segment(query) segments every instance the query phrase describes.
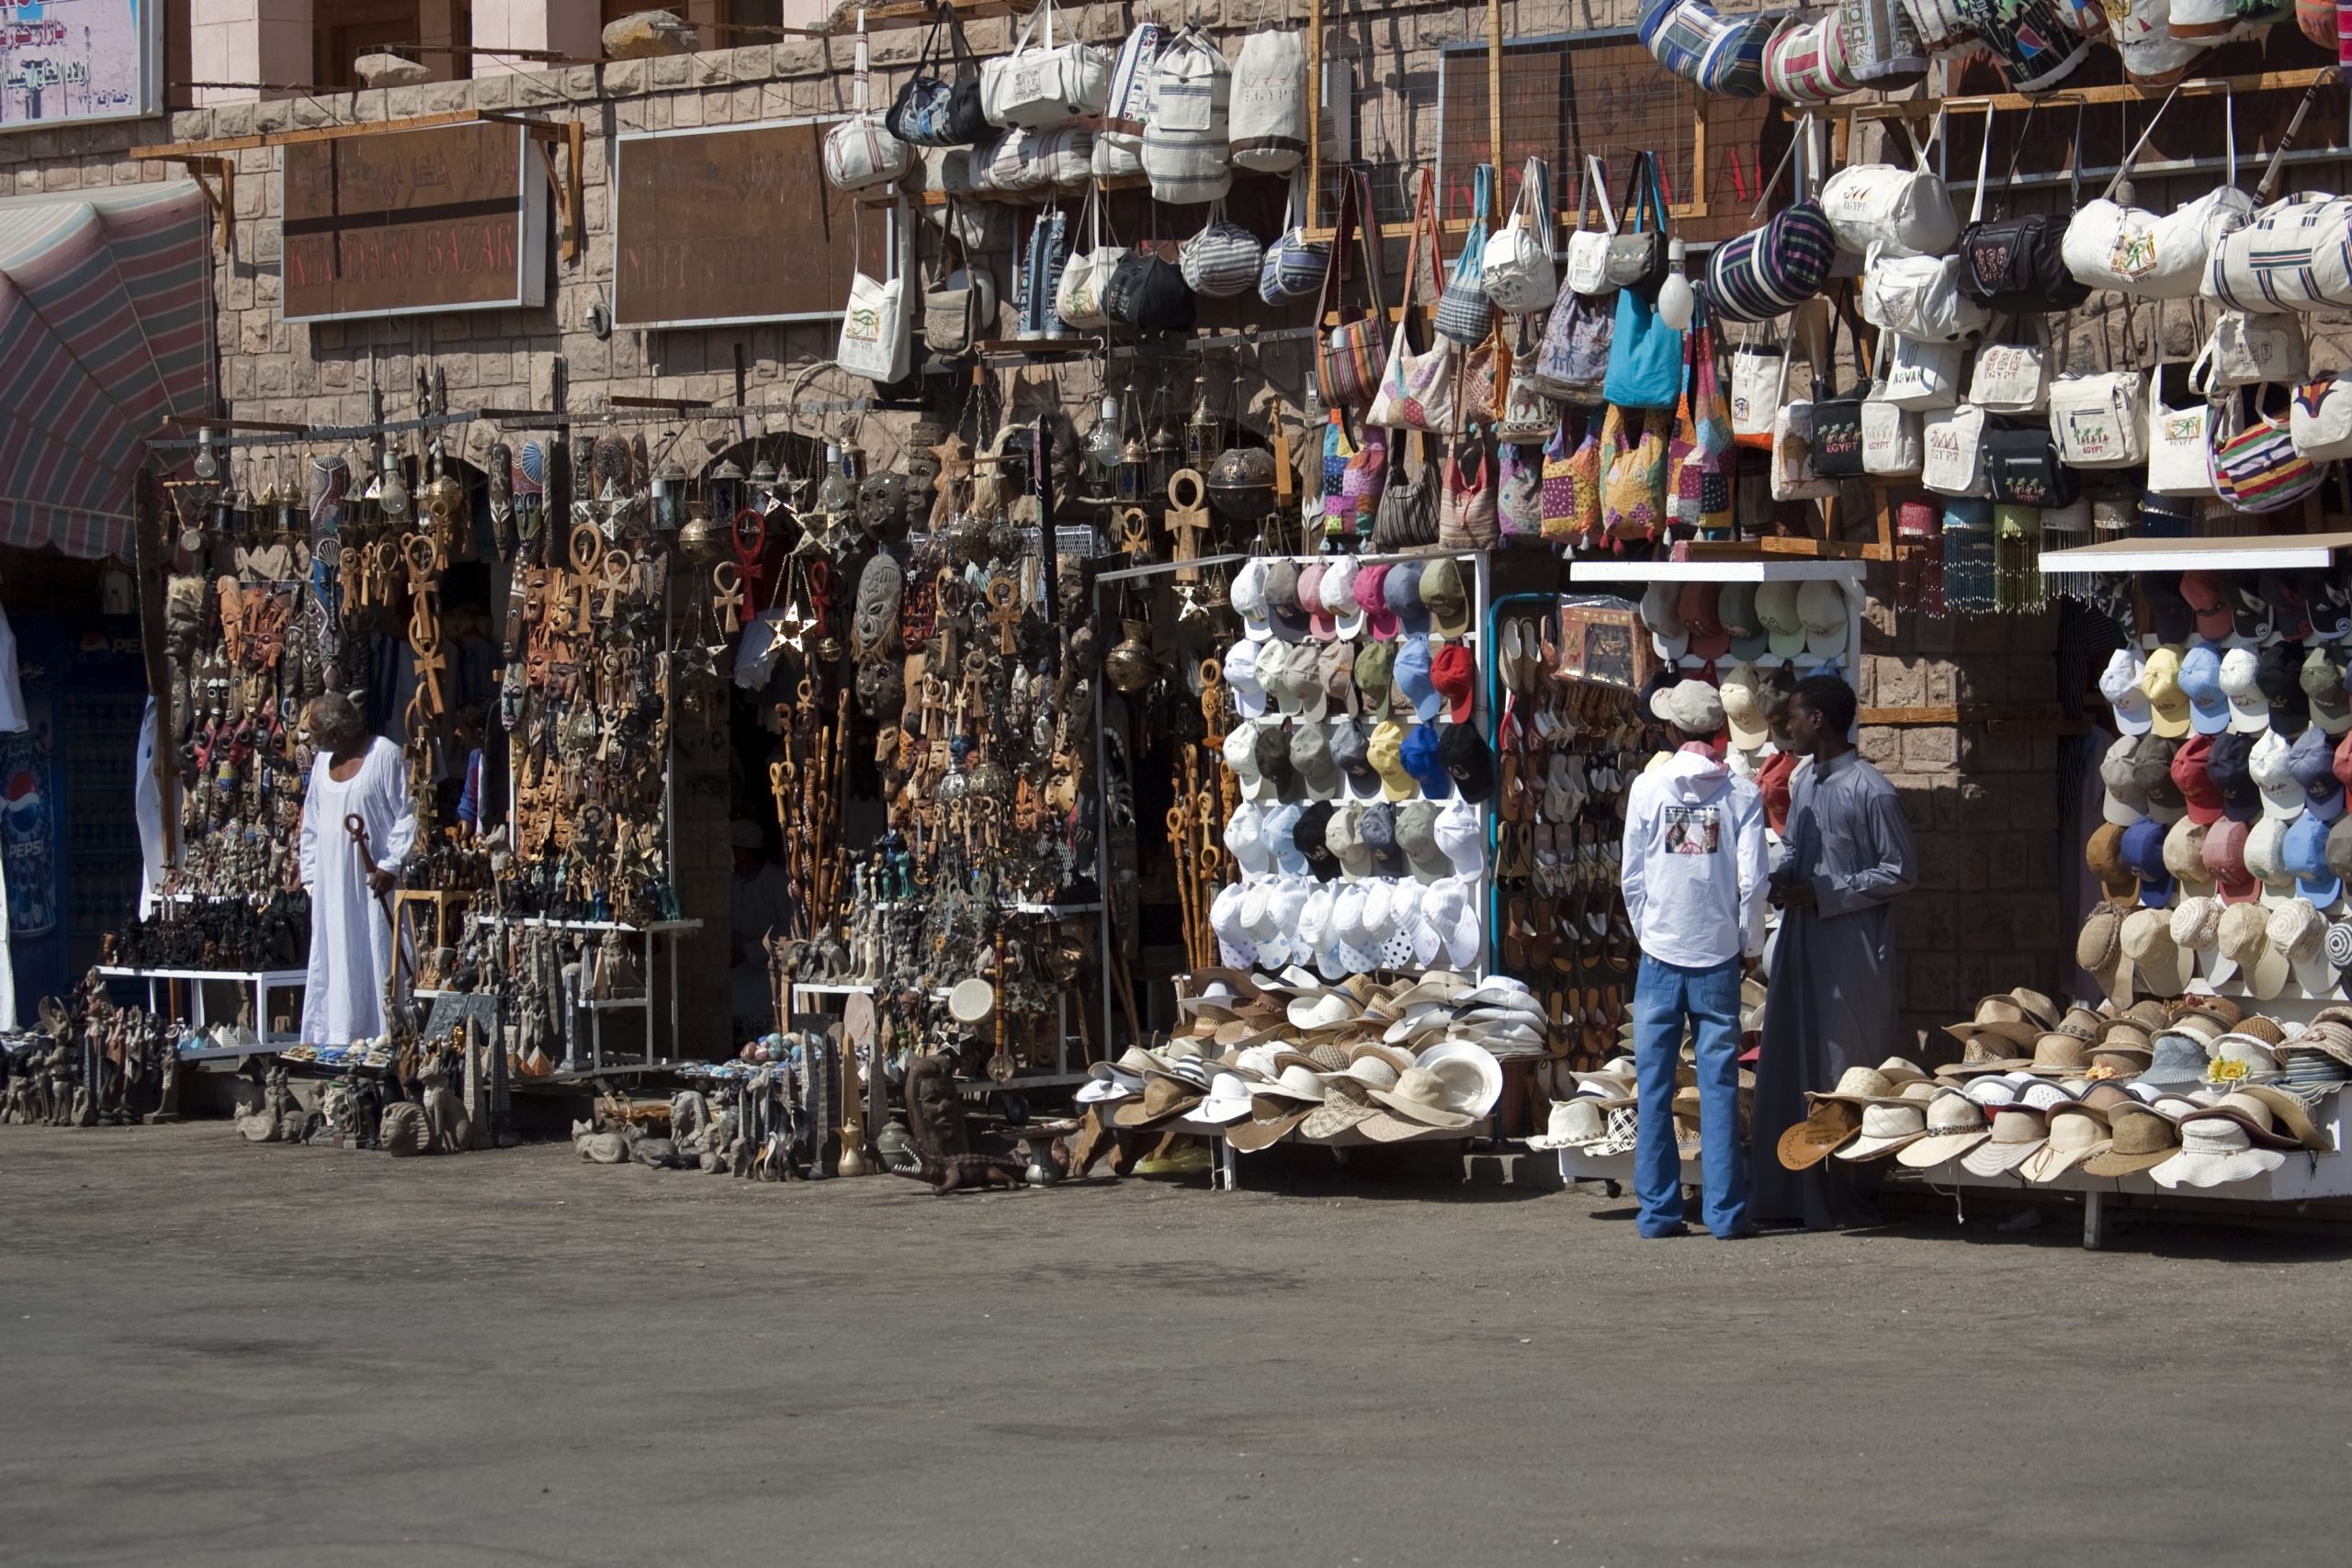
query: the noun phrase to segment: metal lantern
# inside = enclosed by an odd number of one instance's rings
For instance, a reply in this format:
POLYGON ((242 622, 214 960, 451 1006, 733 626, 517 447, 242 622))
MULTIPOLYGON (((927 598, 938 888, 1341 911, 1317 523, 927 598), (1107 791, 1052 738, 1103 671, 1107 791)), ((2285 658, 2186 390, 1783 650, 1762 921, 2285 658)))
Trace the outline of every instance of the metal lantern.
POLYGON ((763 456, 755 462, 749 478, 752 499, 749 504, 757 509, 763 510, 774 496, 779 480, 778 469, 773 460, 763 456))
POLYGON ((682 465, 673 458, 665 458, 655 470, 651 485, 656 529, 662 534, 674 534, 684 525, 687 476, 682 465))
POLYGON ((1196 380, 1196 401, 1185 431, 1186 466, 1204 474, 1225 448, 1223 420, 1215 411, 1207 376, 1204 371, 1196 380))
POLYGON ((746 477, 741 468, 731 459, 723 460, 707 477, 707 485, 709 501, 709 510, 717 515, 731 516, 744 505, 746 477))

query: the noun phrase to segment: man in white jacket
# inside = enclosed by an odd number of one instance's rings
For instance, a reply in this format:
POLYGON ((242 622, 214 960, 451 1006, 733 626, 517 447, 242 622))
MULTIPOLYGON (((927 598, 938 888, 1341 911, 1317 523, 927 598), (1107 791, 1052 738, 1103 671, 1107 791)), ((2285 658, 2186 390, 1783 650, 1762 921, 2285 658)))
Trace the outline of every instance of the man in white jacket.
POLYGON ((1760 953, 1768 880, 1766 834, 1760 795, 1753 783, 1732 773, 1715 746, 1724 717, 1715 688, 1687 679, 1655 697, 1652 709, 1667 726, 1676 750, 1665 763, 1642 773, 1628 794, 1622 860, 1623 899, 1642 952, 1634 1007, 1639 1101, 1635 1181, 1640 1235, 1651 1238, 1687 1234, 1671 1106, 1686 1024, 1694 1037, 1703 1155, 1703 1221, 1715 1236, 1727 1239, 1753 1233, 1747 1216, 1747 1174, 1738 1142, 1737 1063, 1742 959, 1760 953))

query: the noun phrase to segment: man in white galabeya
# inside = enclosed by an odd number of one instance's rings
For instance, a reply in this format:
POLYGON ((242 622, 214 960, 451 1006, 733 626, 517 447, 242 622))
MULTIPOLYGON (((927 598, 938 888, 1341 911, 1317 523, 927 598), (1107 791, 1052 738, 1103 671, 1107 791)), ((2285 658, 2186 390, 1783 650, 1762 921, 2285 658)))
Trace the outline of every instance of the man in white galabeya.
POLYGON ((1622 877, 1625 907, 1642 951, 1634 1009, 1639 1102, 1635 1182, 1639 1201, 1638 1231, 1647 1239, 1687 1234, 1672 1105, 1685 1026, 1693 1036, 1701 1111, 1704 1224, 1721 1239, 1752 1234, 1747 1216, 1747 1175, 1738 1136, 1737 1063, 1742 959, 1761 953, 1768 862, 1761 795, 1753 783, 1730 772, 1717 745, 1724 716, 1714 687, 1686 679, 1653 699, 1653 712, 1667 727, 1676 751, 1636 779, 1627 797, 1622 877))

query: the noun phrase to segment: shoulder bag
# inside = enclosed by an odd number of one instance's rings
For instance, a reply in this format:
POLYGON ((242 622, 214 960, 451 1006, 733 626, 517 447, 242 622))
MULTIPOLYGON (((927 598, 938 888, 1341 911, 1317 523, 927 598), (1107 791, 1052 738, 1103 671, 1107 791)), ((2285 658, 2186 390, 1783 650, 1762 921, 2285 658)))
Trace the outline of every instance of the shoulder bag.
POLYGON ((1984 497, 1990 494, 1984 469, 1984 444, 1988 421, 1984 410, 1971 405, 1925 414, 1922 423, 1923 461, 1920 479, 1926 489, 1946 496, 1984 497))
POLYGON ((2089 39, 2071 26, 2059 0, 1955 0, 1961 12, 1973 26, 2012 87, 2019 93, 2034 93, 2053 86, 2079 67, 2089 52, 2089 39))
POLYGON ((1790 169, 1803 130, 1798 130, 1772 175, 1760 189, 1748 231, 1711 249, 1700 289, 1712 317, 1733 323, 1758 322, 1781 316, 1820 292, 1837 258, 1837 236, 1823 209, 1798 191, 1796 199, 1767 221, 1762 218, 1782 173, 1790 169))
POLYGON ((1373 542, 1375 551, 1389 553, 1423 548, 1437 543, 1438 517, 1434 487, 1425 457, 1422 434, 1417 431, 1409 435, 1410 463, 1399 459, 1391 465, 1375 516, 1373 542))
POLYGON ((1495 423, 1495 434, 1499 441, 1537 445, 1549 439, 1560 425, 1560 412, 1556 403, 1537 386, 1531 374, 1535 357, 1532 347, 1522 337, 1510 356, 1503 403, 1495 423))
POLYGON ((1667 276, 1668 262, 1664 208, 1652 152, 1638 152, 1625 203, 1634 212, 1632 231, 1621 232, 1612 226, 1609 243, 1604 282, 1607 288, 1654 289, 1667 276))
POLYGON ((1328 243, 1308 240, 1301 217, 1303 175, 1295 173, 1289 184, 1283 231, 1263 252, 1258 280, 1258 292, 1261 302, 1273 307, 1310 298, 1318 291, 1330 265, 1331 248, 1328 243))
POLYGON ((1810 459, 1813 473, 1824 478, 1841 479, 1861 476, 1865 471, 1860 428, 1867 388, 1862 378, 1858 343, 1855 346, 1856 382, 1845 392, 1837 391, 1836 340, 1838 319, 1832 319, 1830 350, 1823 385, 1827 395, 1816 395, 1812 405, 1813 433, 1810 459))
POLYGON ((1600 446, 1602 526, 1609 538, 1628 541, 1648 539, 1665 526, 1665 444, 1659 430, 1665 416, 1623 410, 1612 404, 1604 416, 1600 446))
POLYGON ((1883 381, 1877 395, 1886 402, 1907 411, 1919 412, 1953 406, 1960 400, 1960 381, 1963 350, 1959 344, 1920 342, 1897 333, 1881 333, 1880 366, 1883 381))
POLYGON ((1123 45, 1111 70, 1101 127, 1096 135, 1092 161, 1094 177, 1100 180, 1128 178, 1143 175, 1142 136, 1150 116, 1152 72, 1169 37, 1166 28, 1156 22, 1138 22, 1123 45))
POLYGON ((1887 164, 1852 165, 1838 171, 1822 186, 1820 207, 1841 244, 1851 251, 1895 255, 1937 256, 1951 249, 1959 229, 1944 181, 1928 167, 1928 151, 1942 130, 1940 116, 1926 142, 1919 141, 1907 120, 1900 123, 1915 152, 1915 165, 1908 169, 1887 164))
POLYGON ((2152 377, 2148 400, 2148 491, 2163 496, 2208 497, 2215 494, 2211 463, 2214 409, 2209 400, 2192 392, 2182 405, 2168 405, 2164 393, 2165 372, 2160 300, 2156 328, 2157 365, 2152 377))
POLYGON ((1534 385, 1545 394, 1566 403, 1599 405, 1604 399, 1613 327, 1613 310, 1579 294, 1564 293, 1551 312, 1530 374, 1534 385))
POLYGON ((1620 288, 1611 335, 1608 367, 1603 390, 1606 402, 1633 409, 1671 410, 1679 401, 1683 378, 1684 332, 1667 326, 1657 312, 1654 294, 1632 288, 1620 288))
POLYGON ((2290 435, 2297 453, 2313 463, 2324 463, 2352 457, 2352 385, 2335 373, 2326 373, 2297 387, 2290 412, 2290 435))
MULTIPOLYGON (((2147 376, 2142 369, 2115 370, 2109 344, 2107 371, 2063 376, 2049 389, 2049 429, 2061 460, 2072 469, 2100 469, 2135 467, 2146 460, 2147 376)), ((2130 341, 2130 321, 2126 321, 2127 345, 2130 341)))
MULTIPOLYGON (((2068 311, 2086 301, 2091 289, 2070 272, 2062 251, 2071 223, 2067 216, 2036 212, 1988 220, 1983 219, 1993 114, 1986 112, 1969 223, 1959 239, 1961 289, 1970 298, 1994 310, 2014 313, 2068 311)), ((2078 103, 2070 175, 2069 215, 2080 208, 2080 141, 2084 109, 2078 103)), ((2013 183, 2033 116, 2033 107, 2027 107, 2004 188, 2013 183)))
POLYGON ((2200 288, 2202 296, 2230 308, 2261 313, 2316 310, 2352 303, 2352 197, 2314 193, 2293 194, 2273 204, 2269 199, 2280 178, 2283 155, 2292 144, 2318 89, 2317 85, 2307 90, 2280 139, 2252 200, 2257 210, 2249 223, 2223 234, 2213 243, 2200 288))
POLYGON ((1196 321, 1196 297, 1183 281, 1180 268, 1162 258, 1157 245, 1148 244, 1129 249, 1122 255, 1102 292, 1104 310, 1111 321, 1147 333, 1189 331, 1196 321))
POLYGON ((2048 412, 2049 351, 2047 325, 2036 318, 2032 327, 2035 342, 2011 341, 2024 323, 2020 318, 2011 317, 2008 337, 1977 347, 1967 400, 1990 413, 2035 416, 2048 412))
POLYGON ((1745 332, 1732 359, 1729 414, 1735 444, 1758 449, 1770 449, 1773 428, 1781 394, 1785 386, 1786 349, 1775 346, 1758 347, 1745 332))
POLYGON ((1860 308, 1862 318, 1872 325, 1926 342, 1949 343, 1978 333, 1990 322, 1987 309, 1960 291, 1961 256, 1934 257, 1883 254, 1873 251, 1866 262, 1860 308))
POLYGON ((1155 201, 1174 204, 1207 202, 1227 196, 1233 179, 1228 139, 1231 71, 1216 43, 1198 28, 1189 25, 1175 34, 1159 54, 1152 73, 1150 118, 1143 137, 1142 161, 1155 201))
POLYGON ((1917 476, 1922 465, 1920 416, 1887 396, 1886 367, 1888 344, 1893 334, 1881 333, 1875 356, 1878 374, 1860 410, 1863 468, 1868 476, 1891 478, 1917 476))
MULTIPOLYGON (((1484 255, 1492 200, 1493 167, 1482 163, 1474 171, 1472 223, 1452 275, 1443 287, 1432 322, 1437 333, 1465 347, 1476 345, 1489 336, 1494 309, 1483 288, 1484 255)), ((1433 260, 1442 264, 1442 253, 1433 248, 1433 260)), ((1432 232, 1436 223, 1431 214, 1432 232)))
POLYGON ((1104 243, 1100 186, 1090 186, 1081 216, 1087 248, 1073 256, 1065 266, 1056 297, 1056 312, 1065 325, 1085 331, 1100 330, 1109 322, 1103 297, 1125 251, 1115 243, 1104 243))
POLYGON ((913 154, 908 144, 888 130, 884 115, 875 112, 870 106, 871 81, 868 67, 868 44, 861 13, 859 30, 855 36, 852 116, 830 129, 823 142, 823 164, 829 182, 841 190, 854 191, 892 184, 904 177, 913 164, 913 154))
POLYGON ((2068 226, 2063 244, 2064 258, 2073 276, 2087 286, 2154 299, 2192 298, 2198 291, 2217 241, 2249 221, 2254 201, 2236 186, 2233 98, 2224 94, 2226 172, 2223 183, 2164 217, 2129 204, 2131 166, 2173 99, 2168 96, 2125 156, 2103 194, 2081 208, 2068 226))
POLYGON ((1068 36, 1059 43, 1055 42, 1056 0, 1042 0, 1021 28, 1011 54, 986 62, 980 71, 982 107, 990 125, 1051 127, 1102 113, 1108 91, 1111 62, 1101 50, 1068 36))
POLYGON ((1493 457, 1483 437, 1475 436, 1454 441, 1444 468, 1438 544, 1442 549, 1453 552, 1492 549, 1498 541, 1499 526, 1493 457))
POLYGON ((1543 535, 1555 542, 1586 543, 1600 526, 1599 419, 1586 419, 1581 439, 1571 442, 1566 422, 1545 447, 1543 490, 1543 535))
POLYGON ((1983 436, 1983 460, 1985 481, 1992 500, 2000 504, 2020 505, 2048 509, 2071 504, 2080 491, 2075 472, 2063 463, 2047 424, 1988 429, 1983 436))
POLYGON ((1414 285, 1426 254, 1433 290, 1438 279, 1434 252, 1438 242, 1432 175, 1426 168, 1419 174, 1400 308, 1376 394, 1365 420, 1369 425, 1447 434, 1457 427, 1455 362, 1459 352, 1452 343, 1433 335, 1431 349, 1418 355, 1410 347, 1414 285))
POLYGON ((1345 171, 1334 235, 1317 304, 1318 391, 1324 405, 1330 408, 1368 406, 1381 385, 1388 326, 1380 277, 1380 243, 1376 216, 1371 205, 1368 172, 1360 164, 1345 171), (1348 316, 1337 299, 1345 283, 1351 239, 1358 242, 1371 308, 1368 314, 1348 316), (1333 325, 1327 321, 1335 308, 1345 318, 1333 325))
POLYGON ((1928 60, 1919 29, 1899 0, 1838 0, 1837 15, 1843 48, 1856 75, 1870 88, 1883 92, 1896 92, 1917 85, 1925 78, 1928 60))
POLYGON ((2190 390, 2207 396, 2233 389, 2272 383, 2290 385, 2304 379, 2308 370, 2306 344, 2293 318, 2249 315, 2236 310, 2223 310, 2217 318, 2213 330, 2189 371, 2190 390))
POLYGON ((1617 216, 1609 203, 1605 166, 1598 156, 1587 153, 1583 176, 1579 184, 1579 201, 1574 231, 1569 234, 1565 250, 1564 288, 1579 296, 1599 297, 1612 287, 1608 278, 1611 241, 1618 234, 1617 216), (1598 207, 1606 227, 1597 231, 1584 227, 1585 215, 1598 207))
MULTIPOLYGON (((888 246, 882 280, 865 274, 854 256, 854 273, 834 359, 843 371, 886 386, 907 377, 910 357, 910 337, 906 302, 906 285, 899 254, 899 243, 888 246)), ((907 212, 899 211, 895 232, 903 236, 912 231, 907 212)))
POLYGON ((2294 448, 2290 422, 2262 412, 2257 389, 2250 394, 2234 394, 2224 400, 2213 430, 2212 471, 2217 494, 2233 510, 2256 514, 2278 512, 2298 504, 2324 482, 2326 466, 2305 457, 2294 448), (2245 418, 2239 400, 2245 395, 2256 397, 2256 413, 2250 421, 2245 418))
POLYGON ((1196 293, 1207 298, 1229 298, 1248 292, 1257 281, 1264 251, 1250 232, 1228 218, 1223 198, 1212 202, 1204 226, 1180 247, 1180 265, 1187 285, 1196 293))
POLYGON ((970 353, 977 343, 989 335, 996 321, 997 304, 993 276, 987 267, 975 265, 967 255, 958 256, 963 265, 948 269, 946 251, 950 240, 942 240, 939 276, 923 294, 923 335, 926 348, 943 358, 956 358, 970 353))
POLYGON ((1861 88, 1864 83, 1847 53, 1845 38, 1835 10, 1810 20, 1792 23, 1774 32, 1764 51, 1761 72, 1767 90, 1774 96, 1800 105, 1826 104, 1861 88))
POLYGON ((1502 227, 1487 241, 1482 263, 1482 284, 1494 307, 1509 314, 1521 315, 1549 308, 1558 296, 1558 278, 1553 257, 1554 231, 1548 168, 1541 157, 1530 156, 1524 166, 1511 209, 1502 227))
MULTIPOLYGON (((1831 498, 1839 492, 1838 482, 1816 472, 1812 462, 1812 446, 1815 432, 1814 403, 1810 399, 1793 400, 1787 393, 1788 372, 1794 352, 1782 355, 1774 420, 1770 494, 1775 502, 1831 498)), ((1817 344, 1813 356, 1813 379, 1817 389, 1825 375, 1818 367, 1817 344)))
POLYGON ((900 88, 886 118, 889 130, 902 141, 915 146, 938 148, 971 146, 986 137, 990 129, 982 105, 978 62, 973 56, 952 4, 942 4, 915 72, 900 88), (944 61, 936 51, 943 29, 948 35, 949 55, 944 61))

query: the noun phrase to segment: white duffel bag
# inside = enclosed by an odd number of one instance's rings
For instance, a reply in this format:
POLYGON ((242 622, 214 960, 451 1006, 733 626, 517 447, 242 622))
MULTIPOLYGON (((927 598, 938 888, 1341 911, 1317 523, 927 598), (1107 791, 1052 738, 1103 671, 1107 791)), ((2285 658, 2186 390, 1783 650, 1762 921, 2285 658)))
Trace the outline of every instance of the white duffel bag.
POLYGON ((1103 113, 1112 63, 1103 51, 1071 36, 1074 29, 1064 29, 1063 41, 1056 42, 1056 0, 1043 0, 1023 26, 1011 54, 984 62, 981 71, 982 110, 989 122, 998 126, 1051 127, 1103 113))
POLYGON ((912 150, 887 128, 884 116, 871 107, 868 43, 860 12, 860 30, 855 37, 852 117, 833 126, 826 134, 822 145, 823 165, 829 183, 844 191, 855 191, 895 183, 904 177, 915 163, 912 150))
POLYGON ((1991 319, 1986 308, 1962 293, 1958 285, 1961 258, 1871 254, 1866 263, 1860 305, 1862 318, 1879 328, 1930 343, 1951 343, 1983 331, 1991 319))
POLYGON ((1497 308, 1510 314, 1521 315, 1548 309, 1558 297, 1559 282, 1552 254, 1553 241, 1548 171, 1542 158, 1532 155, 1525 164, 1512 207, 1501 226, 1488 238, 1483 253, 1483 288, 1497 308))
POLYGON ((1001 195, 1036 195, 1083 190, 1091 181, 1093 133, 1085 128, 1066 126, 1048 130, 1012 128, 978 151, 972 170, 976 187, 982 192, 1001 195))
POLYGON ((2132 163, 2171 100, 2167 97, 2100 197, 2085 204, 2069 221, 2062 244, 2062 257, 2072 276, 2085 285, 2152 299, 2188 299, 2199 291, 2213 246, 2221 237, 2247 222, 2254 206, 2250 197, 2237 189, 2233 112, 2225 103, 2225 182, 2165 217, 2114 200, 2129 175, 2132 163))
POLYGON ((1307 92, 1309 74, 1303 34, 1295 30, 1251 33, 1244 41, 1233 71, 1230 96, 1230 160, 1236 167, 1251 173, 1286 174, 1304 161, 1307 139, 1307 92))
POLYGON ((2352 457, 2352 383, 2331 372, 2297 387, 2290 412, 2290 435, 2295 451, 2312 461, 2328 461, 2352 457))
POLYGON ((2352 304, 2352 197, 2300 192, 2263 209, 2249 223, 2221 237, 2212 246, 2200 291, 2203 297, 2236 310, 2264 313, 2318 310, 2352 304))
POLYGON ((1917 162, 1911 170, 1885 164, 1848 166, 1831 176, 1816 198, 1843 248, 1866 253, 1875 247, 1887 255, 1939 256, 1952 248, 1961 229, 1944 181, 1928 167, 1928 152, 1935 132, 1922 144, 1904 123, 1914 147, 1917 162))
POLYGON ((1190 25, 1176 34, 1160 52, 1151 78, 1151 117, 1143 138, 1143 170, 1150 179, 1153 200, 1175 204, 1209 202, 1224 197, 1231 187, 1232 171, 1228 138, 1231 71, 1213 39, 1190 25))
POLYGON ((2049 426, 2061 460, 2070 467, 2086 470, 2134 467, 2146 459, 2147 376, 2138 370, 2062 376, 2049 390, 2049 426))
POLYGON ((1095 139, 1094 173, 1097 179, 1126 178, 1143 175, 1142 135, 1149 117, 1151 73, 1169 37, 1165 28, 1156 23, 1139 23, 1123 45, 1111 73, 1102 125, 1095 139))

